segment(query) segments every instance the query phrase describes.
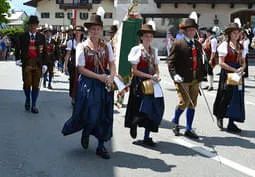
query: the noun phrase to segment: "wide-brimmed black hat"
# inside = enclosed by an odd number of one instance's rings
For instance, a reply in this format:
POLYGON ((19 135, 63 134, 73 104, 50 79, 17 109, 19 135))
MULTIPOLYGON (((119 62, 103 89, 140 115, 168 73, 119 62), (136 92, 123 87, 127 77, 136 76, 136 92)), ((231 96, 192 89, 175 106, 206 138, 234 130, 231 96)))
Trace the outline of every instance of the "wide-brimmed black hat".
POLYGON ((197 29, 198 28, 198 24, 196 24, 195 20, 190 18, 189 18, 185 20, 183 24, 180 28, 183 29, 190 28, 188 27, 193 27, 197 29))
POLYGON ((84 26, 87 28, 91 27, 93 25, 98 25, 103 26, 103 21, 102 23, 101 16, 99 15, 93 14, 90 19, 89 21, 84 23, 84 26))
POLYGON ((28 22, 26 23, 31 24, 39 24, 39 21, 37 16, 35 16, 31 15, 29 18, 28 22))
POLYGON ((241 29, 237 23, 230 23, 224 31, 226 35, 227 34, 228 34, 235 30, 237 30, 241 31, 241 29))
POLYGON ((154 36, 155 32, 155 29, 154 31, 152 25, 147 24, 143 24, 141 29, 138 30, 137 35, 141 36, 142 35, 145 33, 152 33, 154 36))
POLYGON ((118 29, 117 25, 113 25, 110 27, 110 31, 108 32, 112 33, 116 33, 118 29))

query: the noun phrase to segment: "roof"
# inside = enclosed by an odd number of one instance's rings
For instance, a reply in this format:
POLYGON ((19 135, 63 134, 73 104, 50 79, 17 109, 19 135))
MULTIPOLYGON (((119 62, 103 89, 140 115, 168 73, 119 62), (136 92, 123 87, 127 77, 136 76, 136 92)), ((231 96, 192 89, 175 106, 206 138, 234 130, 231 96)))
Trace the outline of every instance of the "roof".
POLYGON ((19 20, 22 15, 25 14, 27 16, 26 12, 24 11, 12 11, 14 12, 10 12, 10 16, 8 18, 8 16, 5 18, 11 21, 15 20, 19 20))
POLYGON ((32 0, 28 1, 22 4, 33 7, 37 7, 37 2, 42 1, 40 0, 32 0))
POLYGON ((153 0, 157 3, 195 3, 199 4, 200 3, 209 4, 213 3, 218 4, 235 3, 244 4, 242 3, 247 4, 251 4, 253 3, 254 5, 254 0, 153 0))

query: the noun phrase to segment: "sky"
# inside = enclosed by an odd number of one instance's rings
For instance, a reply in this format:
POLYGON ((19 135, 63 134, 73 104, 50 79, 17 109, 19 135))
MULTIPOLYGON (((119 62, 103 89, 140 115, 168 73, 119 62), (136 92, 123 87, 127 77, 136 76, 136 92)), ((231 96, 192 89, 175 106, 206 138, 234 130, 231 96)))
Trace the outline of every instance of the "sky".
POLYGON ((11 5, 11 9, 18 10, 23 10, 29 15, 34 15, 36 11, 36 8, 35 8, 28 6, 22 4, 25 2, 31 1, 29 0, 6 0, 9 1, 10 5, 11 5))

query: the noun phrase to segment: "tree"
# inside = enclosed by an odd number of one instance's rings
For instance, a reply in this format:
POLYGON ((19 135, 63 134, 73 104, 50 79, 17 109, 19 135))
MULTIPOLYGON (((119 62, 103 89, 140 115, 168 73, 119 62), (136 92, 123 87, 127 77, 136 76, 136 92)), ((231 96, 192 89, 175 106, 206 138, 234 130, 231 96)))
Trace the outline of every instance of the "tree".
POLYGON ((9 15, 8 11, 10 8, 10 4, 5 0, 0 0, 0 5, 1 3, 0 8, 0 23, 4 22, 7 23, 8 21, 6 18, 7 15, 9 15))

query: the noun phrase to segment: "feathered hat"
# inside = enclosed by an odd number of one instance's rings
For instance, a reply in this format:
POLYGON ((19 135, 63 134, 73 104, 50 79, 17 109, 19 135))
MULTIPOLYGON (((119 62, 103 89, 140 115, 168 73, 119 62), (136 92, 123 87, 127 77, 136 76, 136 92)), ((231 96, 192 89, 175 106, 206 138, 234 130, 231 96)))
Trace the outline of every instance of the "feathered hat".
POLYGON ((100 6, 98 9, 96 14, 92 14, 89 21, 84 23, 84 25, 86 28, 90 28, 92 25, 96 25, 103 26, 103 23, 102 18, 104 17, 104 13, 105 13, 104 9, 100 6))

